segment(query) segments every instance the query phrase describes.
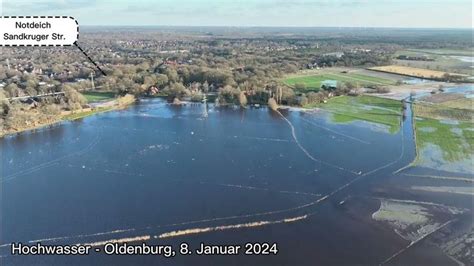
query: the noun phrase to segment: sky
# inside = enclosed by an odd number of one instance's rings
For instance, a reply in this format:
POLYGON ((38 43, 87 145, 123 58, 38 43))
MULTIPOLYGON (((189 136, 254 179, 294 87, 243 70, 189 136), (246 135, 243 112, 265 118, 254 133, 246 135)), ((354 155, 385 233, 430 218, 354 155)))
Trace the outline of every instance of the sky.
POLYGON ((0 0, 2 15, 64 15, 76 17, 80 25, 128 25, 132 26, 146 25, 191 26, 287 26, 310 27, 388 27, 411 28, 473 28, 472 20, 473 8, 471 0, 0 0))

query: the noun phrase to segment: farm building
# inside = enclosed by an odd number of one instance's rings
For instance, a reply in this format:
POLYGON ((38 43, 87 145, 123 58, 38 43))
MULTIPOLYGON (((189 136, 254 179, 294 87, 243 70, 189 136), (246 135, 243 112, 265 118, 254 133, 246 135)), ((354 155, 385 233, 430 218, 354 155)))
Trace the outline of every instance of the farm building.
POLYGON ((335 80, 325 80, 321 82, 321 89, 328 90, 335 90, 337 87, 337 83, 339 83, 335 80))

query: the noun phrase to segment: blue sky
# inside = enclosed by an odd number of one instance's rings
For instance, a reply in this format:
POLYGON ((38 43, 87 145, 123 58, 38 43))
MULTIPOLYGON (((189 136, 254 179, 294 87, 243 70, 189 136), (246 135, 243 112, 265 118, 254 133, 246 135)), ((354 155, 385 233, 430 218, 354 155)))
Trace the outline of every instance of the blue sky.
POLYGON ((472 28, 472 15, 473 9, 471 0, 285 0, 150 0, 0 0, 3 15, 68 15, 73 16, 79 21, 80 25, 169 25, 222 26, 269 26, 340 27, 393 27, 438 28, 472 28))

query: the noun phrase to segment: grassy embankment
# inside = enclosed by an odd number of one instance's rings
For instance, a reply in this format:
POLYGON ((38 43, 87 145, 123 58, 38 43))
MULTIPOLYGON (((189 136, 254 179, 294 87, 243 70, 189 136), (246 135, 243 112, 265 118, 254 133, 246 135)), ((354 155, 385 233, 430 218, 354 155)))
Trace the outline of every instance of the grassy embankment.
MULTIPOLYGON (((0 131, 0 137, 7 135, 14 134, 26 131, 35 130, 44 127, 53 125, 61 122, 67 120, 74 120, 90 116, 95 114, 124 108, 131 104, 137 99, 132 95, 125 95, 125 96, 117 98, 114 100, 106 103, 105 102, 106 106, 102 107, 82 109, 71 112, 64 112, 58 115, 53 115, 46 119, 40 120, 40 118, 34 120, 34 122, 29 125, 16 128, 6 131, 0 131)), ((33 112, 38 112, 37 110, 33 110, 33 112)))
POLYGON ((111 101, 111 104, 103 107, 99 107, 91 109, 89 109, 85 111, 79 111, 64 115, 61 120, 74 120, 90 116, 95 114, 100 113, 106 112, 123 108, 131 104, 131 103, 135 102, 136 98, 132 95, 128 94, 124 96, 116 98, 115 100, 111 101))
POLYGON ((112 107, 106 107, 104 108, 96 108, 91 110, 73 113, 65 115, 61 118, 64 120, 74 120, 87 117, 95 114, 110 111, 116 109, 112 107))
POLYGON ((355 73, 346 73, 334 72, 322 71, 319 73, 312 74, 304 75, 306 74, 295 75, 289 76, 282 81, 288 86, 295 89, 302 85, 304 87, 303 91, 318 91, 320 88, 323 81, 328 80, 335 80, 339 82, 349 82, 354 84, 354 85, 358 84, 359 86, 374 85, 394 85, 396 81, 387 79, 371 76, 355 73))
POLYGON ((341 96, 332 98, 327 101, 327 103, 311 104, 304 107, 309 108, 317 107, 332 113, 332 121, 338 123, 347 123, 359 120, 360 121, 366 121, 384 125, 389 127, 389 132, 394 133, 400 129, 400 123, 402 107, 402 103, 395 100, 363 95, 361 96, 354 97, 348 96, 341 96))

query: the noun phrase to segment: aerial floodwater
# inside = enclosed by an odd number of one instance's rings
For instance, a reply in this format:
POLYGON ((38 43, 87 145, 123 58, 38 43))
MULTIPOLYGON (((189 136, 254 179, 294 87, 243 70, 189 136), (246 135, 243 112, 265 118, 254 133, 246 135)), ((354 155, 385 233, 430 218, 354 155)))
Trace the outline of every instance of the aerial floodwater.
POLYGON ((400 125, 390 129, 384 125, 363 121, 335 122, 331 113, 321 110, 284 109, 280 113, 264 108, 222 107, 200 104, 171 105, 160 99, 143 99, 132 107, 1 139, 1 199, 0 264, 5 265, 39 264, 44 265, 117 265, 151 263, 158 265, 353 265, 401 265, 458 265, 436 242, 436 235, 452 224, 470 220, 464 215, 472 210, 472 196, 448 193, 435 194, 428 189, 451 187, 448 180, 431 178, 419 179, 414 176, 453 176, 446 172, 420 166, 410 167, 416 156, 412 113, 409 103, 396 115, 400 125), (168 258, 162 255, 124 256, 92 252, 86 256, 17 256, 10 253, 13 243, 59 245, 89 244, 93 247, 102 247, 105 242, 140 244, 171 245, 176 251, 185 241, 193 251, 202 245, 261 243, 276 244, 279 253, 264 255, 232 255, 208 256, 196 253, 168 258))

